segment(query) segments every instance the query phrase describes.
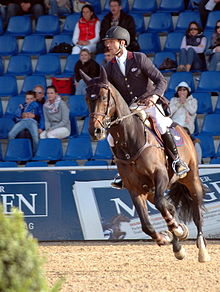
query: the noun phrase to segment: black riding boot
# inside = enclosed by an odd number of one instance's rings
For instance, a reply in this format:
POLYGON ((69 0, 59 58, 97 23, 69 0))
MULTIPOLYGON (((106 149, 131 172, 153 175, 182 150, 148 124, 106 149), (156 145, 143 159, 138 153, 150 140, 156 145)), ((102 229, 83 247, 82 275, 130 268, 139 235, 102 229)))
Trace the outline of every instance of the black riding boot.
POLYGON ((162 138, 164 143, 165 148, 166 148, 168 153, 171 152, 171 155, 170 155, 173 160, 172 167, 174 171, 180 178, 184 178, 189 170, 189 169, 186 163, 180 160, 180 159, 176 145, 174 138, 172 134, 168 129, 166 133, 161 135, 162 138))
MULTIPOLYGON (((114 180, 111 184, 112 187, 118 189, 123 189, 123 183, 119 174, 117 174, 114 178, 114 180)), ((115 147, 111 147, 113 153, 115 154, 115 147)))

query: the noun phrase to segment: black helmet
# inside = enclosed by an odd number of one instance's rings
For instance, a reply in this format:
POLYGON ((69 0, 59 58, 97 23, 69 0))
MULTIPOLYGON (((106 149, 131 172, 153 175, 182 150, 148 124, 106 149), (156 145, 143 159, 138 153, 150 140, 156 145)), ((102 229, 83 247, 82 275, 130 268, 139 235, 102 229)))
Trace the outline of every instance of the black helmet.
POLYGON ((116 39, 117 40, 125 40, 126 42, 127 47, 130 43, 130 35, 128 31, 126 29, 119 26, 112 26, 107 32, 105 36, 102 40, 116 39))

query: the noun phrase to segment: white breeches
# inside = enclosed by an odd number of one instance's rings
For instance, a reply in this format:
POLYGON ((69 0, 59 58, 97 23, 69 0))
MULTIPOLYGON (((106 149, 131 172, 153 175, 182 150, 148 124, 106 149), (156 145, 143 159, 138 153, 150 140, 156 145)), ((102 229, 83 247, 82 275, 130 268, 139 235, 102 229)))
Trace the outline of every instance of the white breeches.
MULTIPOLYGON (((142 117, 144 113, 145 114, 147 118, 148 114, 154 121, 160 133, 163 134, 167 131, 167 127, 170 127, 173 121, 172 120, 172 119, 163 115, 164 112, 161 105, 154 106, 148 107, 147 108, 144 106, 137 106, 136 104, 132 104, 130 107, 131 111, 141 111, 142 117)), ((111 147, 114 147, 114 142, 113 138, 110 133, 107 137, 108 142, 111 147)))

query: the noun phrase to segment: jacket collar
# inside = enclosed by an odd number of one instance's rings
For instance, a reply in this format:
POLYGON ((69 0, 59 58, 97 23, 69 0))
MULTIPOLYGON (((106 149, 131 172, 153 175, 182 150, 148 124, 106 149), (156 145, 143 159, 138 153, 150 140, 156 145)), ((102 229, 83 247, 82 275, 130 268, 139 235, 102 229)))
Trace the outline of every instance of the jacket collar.
MULTIPOLYGON (((127 51, 127 59, 129 59, 129 60, 134 58, 133 52, 127 51)), ((115 57, 109 62, 113 63, 117 63, 116 57, 115 57)))

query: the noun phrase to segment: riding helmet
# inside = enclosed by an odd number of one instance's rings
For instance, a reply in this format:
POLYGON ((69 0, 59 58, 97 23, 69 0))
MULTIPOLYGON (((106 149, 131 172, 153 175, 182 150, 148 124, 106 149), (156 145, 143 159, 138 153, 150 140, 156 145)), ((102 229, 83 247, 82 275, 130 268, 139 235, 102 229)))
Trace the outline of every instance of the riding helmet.
POLYGON ((112 26, 106 33, 105 37, 101 40, 108 40, 112 39, 121 40, 125 40, 127 47, 130 43, 130 35, 128 31, 124 28, 119 26, 112 26))

